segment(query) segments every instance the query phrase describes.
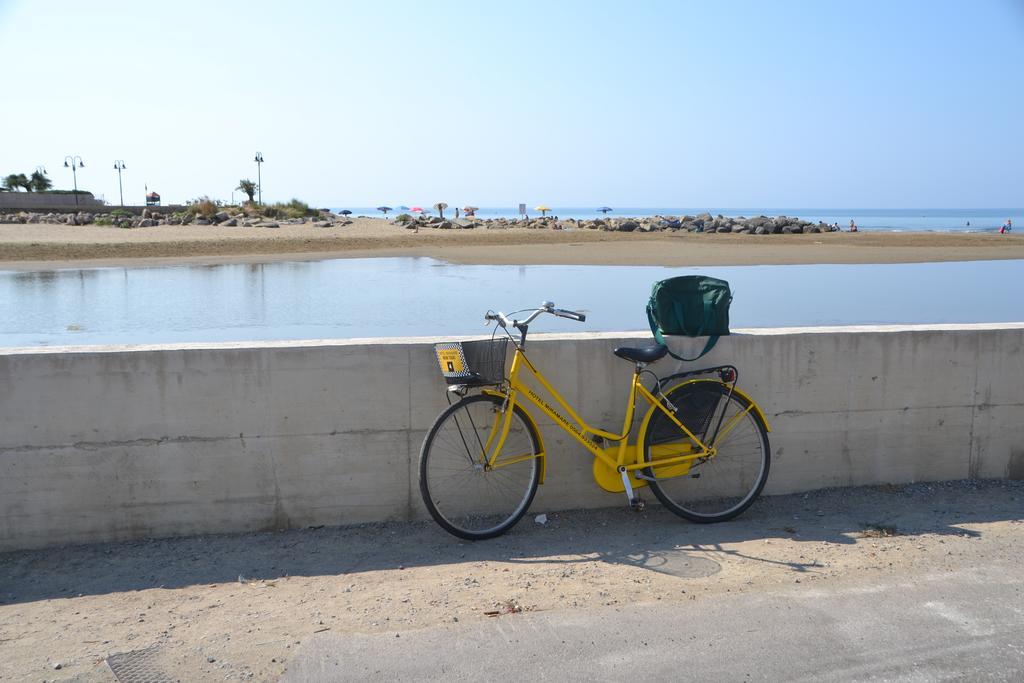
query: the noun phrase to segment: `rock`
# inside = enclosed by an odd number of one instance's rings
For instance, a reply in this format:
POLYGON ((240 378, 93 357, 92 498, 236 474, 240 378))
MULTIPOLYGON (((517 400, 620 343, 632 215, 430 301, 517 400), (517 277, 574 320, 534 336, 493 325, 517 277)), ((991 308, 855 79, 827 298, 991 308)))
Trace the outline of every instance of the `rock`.
POLYGON ((182 215, 181 220, 181 225, 186 225, 191 224, 194 219, 194 217, 190 214, 187 213, 182 215))
POLYGON ((230 218, 230 214, 226 211, 220 211, 214 214, 213 219, 217 224, 222 223, 226 221, 230 218))
POLYGON ((156 221, 150 218, 142 218, 137 222, 137 227, 152 227, 156 225, 156 221))
POLYGON ((219 224, 220 225, 229 227, 233 227, 237 226, 238 222, 235 218, 229 218, 229 219, 219 224))
POLYGON ((752 231, 756 234, 762 235, 767 233, 768 229, 763 225, 757 225, 752 231))
POLYGON ((150 217, 151 213, 150 209, 148 208, 144 208, 141 213, 141 218, 146 218, 150 217))
POLYGON ((536 516, 534 520, 536 524, 541 525, 546 525, 548 521, 547 515, 542 513, 536 516))
POLYGON ((253 227, 266 228, 278 228, 280 227, 279 223, 271 221, 262 221, 255 223, 253 227))
POLYGON ((451 229, 453 226, 452 221, 442 221, 434 225, 431 221, 432 226, 441 229, 451 229))
POLYGON ((211 223, 208 219, 202 217, 198 218, 193 222, 197 225, 210 225, 211 223))
POLYGON ((319 228, 328 228, 333 227, 333 223, 329 221, 317 221, 312 225, 319 228))
POLYGON ((732 224, 727 222, 723 222, 716 227, 717 232, 722 233, 729 233, 733 231, 732 224))

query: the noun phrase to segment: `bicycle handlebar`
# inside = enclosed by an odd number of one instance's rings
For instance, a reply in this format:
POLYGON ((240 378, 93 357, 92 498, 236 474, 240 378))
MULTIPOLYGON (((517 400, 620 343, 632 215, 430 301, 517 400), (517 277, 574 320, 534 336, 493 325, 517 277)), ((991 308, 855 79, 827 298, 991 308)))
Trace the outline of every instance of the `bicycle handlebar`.
POLYGON ((542 313, 549 313, 558 317, 562 317, 580 322, 586 322, 586 315, 580 312, 554 308, 553 302, 543 302, 540 308, 534 309, 526 319, 521 321, 510 319, 501 312, 487 312, 485 315, 485 321, 496 321, 502 328, 513 327, 519 329, 523 326, 528 325, 542 313))
POLYGON ((571 311, 563 309, 555 309, 550 312, 557 316, 574 320, 581 322, 585 322, 586 318, 585 314, 578 312, 571 311))

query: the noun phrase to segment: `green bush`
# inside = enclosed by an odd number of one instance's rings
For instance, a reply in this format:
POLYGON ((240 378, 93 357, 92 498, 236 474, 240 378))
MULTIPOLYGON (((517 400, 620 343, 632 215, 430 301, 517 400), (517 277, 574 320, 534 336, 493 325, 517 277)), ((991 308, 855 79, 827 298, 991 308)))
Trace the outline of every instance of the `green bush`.
POLYGON ((263 205, 248 202, 242 206, 242 210, 248 217, 261 217, 287 219, 315 216, 319 216, 319 210, 311 208, 308 204, 297 199, 293 199, 286 203, 278 203, 263 205))
POLYGON ((281 217, 288 218, 299 218, 318 215, 318 211, 310 208, 308 204, 294 198, 286 204, 275 204, 273 207, 279 210, 281 217))
POLYGON ((395 222, 400 223, 404 223, 412 221, 413 219, 411 215, 406 213, 402 213, 395 217, 395 222))
POLYGON ((115 209, 110 212, 112 218, 131 218, 133 214, 129 211, 124 209, 115 209))
POLYGON ((109 226, 113 224, 113 220, 109 218, 103 217, 99 217, 94 219, 93 224, 101 226, 109 226))

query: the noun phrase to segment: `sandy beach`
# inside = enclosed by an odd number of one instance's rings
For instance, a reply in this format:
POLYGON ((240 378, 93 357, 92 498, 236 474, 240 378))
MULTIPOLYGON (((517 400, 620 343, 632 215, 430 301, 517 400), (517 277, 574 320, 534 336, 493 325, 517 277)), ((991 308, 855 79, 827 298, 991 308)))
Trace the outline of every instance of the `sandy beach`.
POLYGON ((0 224, 0 269, 33 270, 59 267, 202 262, 208 263, 367 257, 426 256, 457 263, 478 264, 559 264, 684 266, 831 263, 886 263, 1013 259, 1024 259, 1024 235, 1002 235, 991 233, 880 232, 781 235, 705 234, 681 232, 628 233, 586 230, 570 231, 525 228, 444 230, 423 228, 417 233, 382 219, 364 218, 342 227, 318 228, 310 224, 283 224, 278 228, 232 227, 187 225, 129 229, 92 225, 0 224))

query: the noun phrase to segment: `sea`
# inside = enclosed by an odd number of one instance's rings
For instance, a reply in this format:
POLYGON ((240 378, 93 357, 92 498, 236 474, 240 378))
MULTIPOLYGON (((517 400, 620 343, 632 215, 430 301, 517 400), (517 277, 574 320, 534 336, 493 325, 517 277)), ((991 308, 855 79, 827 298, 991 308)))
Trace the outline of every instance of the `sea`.
MULTIPOLYGON (((784 215, 814 222, 837 223, 844 230, 848 229, 850 221, 854 221, 860 230, 874 231, 996 232, 1009 219, 1016 230, 1024 230, 1024 208, 968 209, 865 209, 835 208, 773 208, 671 207, 610 207, 607 213, 600 212, 600 207, 568 207, 554 206, 544 213, 562 218, 589 219, 605 216, 615 217, 678 216, 705 213, 730 217, 776 216, 784 215)), ((518 205, 505 207, 486 207, 476 210, 475 215, 481 218, 519 218, 518 205)), ((356 216, 381 216, 386 214, 374 207, 353 207, 340 205, 330 207, 333 211, 349 210, 356 216)), ((420 206, 432 216, 438 212, 426 205, 409 204, 389 205, 387 216, 394 216, 420 206)), ((534 205, 527 204, 527 216, 534 217, 541 215, 534 205)), ((444 211, 446 216, 454 216, 453 205, 444 211)))
POLYGON ((60 269, 0 272, 0 347, 250 341, 304 339, 457 335, 472 338, 490 333, 482 318, 489 308, 510 313, 547 301, 588 314, 585 324, 547 316, 530 327, 536 332, 586 332, 642 330, 648 326, 645 307, 653 282, 673 276, 692 274, 709 275, 729 280, 734 296, 730 317, 733 327, 797 327, 818 325, 1024 322, 1024 305, 1014 284, 1024 280, 1024 260, 889 264, 831 264, 707 267, 516 265, 463 265, 422 257, 397 257, 258 263, 199 264, 60 269), (966 283, 1002 283, 985 288, 984 295, 964 296, 966 283))

